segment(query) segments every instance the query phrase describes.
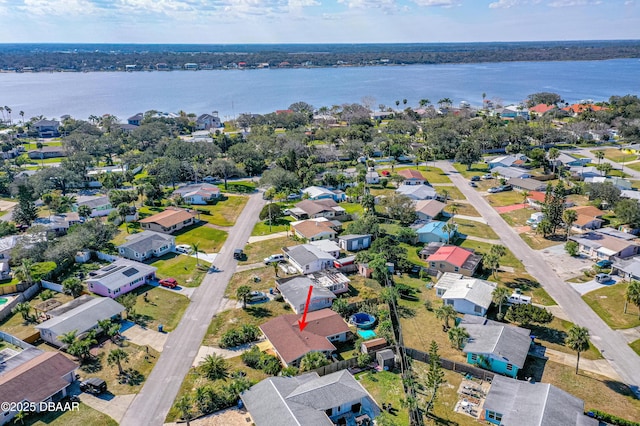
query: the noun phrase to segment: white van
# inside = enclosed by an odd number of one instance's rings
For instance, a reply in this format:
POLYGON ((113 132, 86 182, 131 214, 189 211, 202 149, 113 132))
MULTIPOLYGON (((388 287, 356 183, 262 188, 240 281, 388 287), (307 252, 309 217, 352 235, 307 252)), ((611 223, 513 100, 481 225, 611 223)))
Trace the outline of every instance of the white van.
POLYGON ((264 263, 268 265, 272 263, 279 263, 284 261, 285 260, 285 256, 282 254, 274 254, 264 259, 264 263))
POLYGON ((595 280, 598 283, 606 283, 612 280, 609 274, 604 273, 600 273, 596 275, 595 280))

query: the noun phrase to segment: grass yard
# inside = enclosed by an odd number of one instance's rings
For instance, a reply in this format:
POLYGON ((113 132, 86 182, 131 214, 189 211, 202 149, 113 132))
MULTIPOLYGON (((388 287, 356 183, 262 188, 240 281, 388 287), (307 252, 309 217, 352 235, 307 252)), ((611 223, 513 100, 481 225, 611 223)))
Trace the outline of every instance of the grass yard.
POLYGON ((640 357, 640 339, 637 340, 629 344, 629 345, 640 357))
POLYGON ((490 239, 499 239, 499 237, 493 230, 489 225, 480 222, 462 219, 454 218, 454 222, 458 225, 458 232, 463 234, 468 235, 490 239))
MULTIPOLYGON (((625 167, 627 167, 635 171, 636 171, 640 172, 640 163, 634 163, 630 164, 625 164, 625 167)), ((638 187, 634 184, 637 183, 640 185, 640 181, 634 181, 634 183, 633 187, 638 187)))
POLYGON ((372 396, 379 406, 383 403, 391 404, 396 410, 393 410, 393 414, 384 411, 376 420, 382 424, 409 425, 408 409, 404 408, 401 401, 405 400, 405 395, 402 382, 401 374, 388 371, 374 372, 376 371, 368 371, 356 375, 356 378, 359 382, 372 396), (389 422, 389 423, 384 422, 383 419, 389 422))
POLYGON ((289 231, 290 227, 290 222, 294 221, 294 218, 291 216, 286 216, 275 221, 270 227, 267 222, 261 221, 257 222, 252 232, 251 236, 259 236, 268 235, 273 233, 289 231))
MULTIPOLYGON (((526 327, 532 330, 531 334, 535 336, 537 341, 541 342, 543 346, 558 351, 575 355, 575 352, 573 351, 565 345, 566 339, 568 335, 568 331, 574 324, 568 321, 555 317, 551 323, 543 325, 533 325, 526 327)), ((598 349, 591 343, 589 349, 581 354, 581 358, 584 358, 594 360, 603 358, 598 349)))
POLYGON ((106 381, 109 392, 115 395, 122 395, 134 393, 138 393, 141 389, 145 379, 147 378, 159 357, 160 353, 149 347, 149 357, 145 360, 146 350, 144 346, 139 346, 125 340, 119 346, 108 340, 99 348, 97 347, 91 350, 95 361, 89 364, 81 366, 78 372, 82 377, 83 380, 91 377, 97 377, 106 381), (112 366, 108 364, 107 359, 110 351, 118 348, 124 350, 129 356, 128 361, 122 363, 123 370, 131 369, 136 371, 141 374, 138 379, 132 383, 120 383, 117 365, 112 366))
POLYGON ((527 225, 526 221, 531 217, 531 214, 537 212, 536 210, 527 208, 523 208, 500 214, 500 215, 510 226, 514 227, 519 226, 523 226, 527 225))
POLYGON ((547 362, 542 377, 542 382, 553 384, 575 396, 584 400, 585 404, 585 411, 596 409, 630 420, 637 421, 640 417, 640 400, 636 399, 631 391, 625 384, 585 371, 580 371, 578 375, 575 374, 575 367, 562 365, 552 362, 547 362))
POLYGON ((529 232, 521 233, 520 236, 525 243, 535 250, 539 250, 543 249, 560 244, 564 244, 564 236, 561 235, 553 237, 555 239, 549 239, 545 238, 540 234, 535 233, 535 231, 531 231, 529 232))
POLYGON ((557 305, 556 301, 541 287, 533 289, 532 294, 533 298, 533 302, 539 304, 546 306, 550 306, 557 305))
POLYGON ((349 284, 349 302, 357 302, 369 299, 377 298, 382 288, 377 281, 363 277, 359 275, 355 275, 348 277, 352 280, 349 284))
POLYGON ((40 414, 31 415, 25 418, 23 424, 27 426, 84 426, 88 425, 95 426, 117 426, 118 424, 114 419, 92 408, 85 404, 80 403, 78 411, 57 411, 47 412, 40 414))
POLYGON ((224 243, 228 235, 227 232, 205 226, 193 226, 175 233, 176 239, 176 245, 183 244, 191 245, 194 243, 199 243, 199 251, 207 253, 213 253, 218 252, 224 243))
POLYGON ((400 243, 401 246, 407 250, 407 258, 409 262, 420 265, 426 265, 426 263, 420 258, 418 253, 422 250, 424 246, 422 243, 418 243, 418 245, 411 245, 407 243, 400 243))
POLYGON ((146 323, 146 328, 157 329, 158 324, 163 324, 164 330, 168 332, 173 330, 178 324, 189 303, 189 299, 186 297, 173 291, 162 288, 146 285, 133 290, 137 296, 136 303, 134 307, 136 313, 142 315, 146 323), (148 298, 149 302, 144 302, 144 294, 148 292, 148 298))
MULTIPOLYGON (((252 290, 263 291, 268 292, 269 288, 275 287, 275 279, 276 277, 272 266, 270 265, 262 268, 235 273, 232 277, 225 291, 225 297, 232 299, 236 299, 236 292, 239 287, 245 285, 250 286, 252 290), (255 280, 256 276, 259 280, 255 280)), ((280 270, 278 274, 284 277, 284 274, 280 270)))
POLYGON ((359 216, 363 215, 364 211, 362 205, 358 203, 352 203, 344 202, 339 204, 339 206, 345 209, 348 214, 353 215, 355 215, 354 214, 359 216))
POLYGON ((489 165, 483 162, 481 163, 476 163, 472 164, 470 170, 467 170, 467 166, 459 163, 454 163, 454 168, 462 175, 466 178, 470 178, 472 176, 481 176, 489 172, 489 165))
MULTIPOLYGON (((0 329, 5 332, 13 335, 18 338, 22 339, 37 333, 33 327, 37 324, 35 323, 26 323, 20 314, 11 314, 4 319, 0 324, 0 329)), ((54 297, 48 300, 56 300, 62 304, 66 303, 72 300, 72 297, 61 293, 54 292, 54 297)), ((37 296, 28 302, 32 308, 33 308, 43 301, 37 296)), ((36 312, 32 309, 30 315, 34 316, 36 312)))
POLYGON ((622 150, 615 148, 608 148, 603 150, 605 154, 605 158, 618 163, 633 161, 639 158, 637 154, 625 154, 622 150))
POLYGON ((435 188, 438 194, 443 195, 445 190, 447 194, 447 202, 450 202, 458 200, 466 200, 466 198, 458 188, 454 186, 443 186, 435 188))
POLYGON ((265 258, 273 254, 282 254, 282 247, 287 247, 297 245, 300 243, 289 237, 280 237, 256 242, 245 245, 244 251, 246 258, 238 262, 240 265, 245 264, 250 264, 263 262, 265 258))
POLYGON ((443 211, 450 212, 450 206, 456 206, 457 210, 456 214, 461 215, 477 217, 481 217, 478 211, 469 203, 457 202, 453 201, 453 202, 449 201, 443 211))
POLYGON ((522 193, 515 191, 508 191, 490 194, 485 197, 489 204, 494 207, 508 206, 523 203, 523 197, 522 193))
POLYGON ((200 259, 199 263, 204 266, 199 269, 196 265, 196 259, 190 256, 181 254, 171 253, 158 258, 150 264, 158 269, 157 274, 158 278, 167 278, 171 277, 176 279, 181 286, 190 287, 195 287, 199 286, 208 268, 210 264, 200 259))
POLYGON ((568 196, 567 197, 567 201, 573 203, 577 206, 585 206, 590 204, 588 197, 584 195, 572 194, 568 196))
POLYGON ((619 283, 601 288, 583 295, 583 299, 612 329, 625 329, 640 326, 639 310, 637 306, 629 304, 626 315, 624 312, 625 294, 627 284, 620 282, 619 283))
POLYGON ((225 188, 224 182, 217 185, 221 190, 226 193, 230 193, 249 194, 254 192, 256 187, 255 183, 251 181, 227 181, 227 187, 225 188))
MULTIPOLYGON (((468 239, 463 241, 460 245, 461 247, 466 248, 473 249, 477 252, 482 254, 489 253, 491 248, 492 244, 487 243, 478 241, 468 240, 468 239)), ((500 266, 507 266, 515 268, 516 270, 520 270, 524 271, 524 267, 520 261, 511 253, 509 249, 506 249, 506 255, 500 259, 500 266)))
POLYGON ((210 205, 197 206, 195 205, 190 207, 200 212, 199 219, 218 226, 233 226, 248 201, 248 197, 244 196, 230 195, 216 202, 216 204, 210 205))

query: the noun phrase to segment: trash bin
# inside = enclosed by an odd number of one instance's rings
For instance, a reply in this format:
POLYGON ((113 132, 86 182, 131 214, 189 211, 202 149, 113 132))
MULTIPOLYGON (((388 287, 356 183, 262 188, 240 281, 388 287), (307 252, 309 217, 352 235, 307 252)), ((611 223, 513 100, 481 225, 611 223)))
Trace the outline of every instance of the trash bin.
POLYGON ((161 332, 162 334, 163 330, 163 326, 164 325, 160 324, 158 326, 158 332, 161 332))

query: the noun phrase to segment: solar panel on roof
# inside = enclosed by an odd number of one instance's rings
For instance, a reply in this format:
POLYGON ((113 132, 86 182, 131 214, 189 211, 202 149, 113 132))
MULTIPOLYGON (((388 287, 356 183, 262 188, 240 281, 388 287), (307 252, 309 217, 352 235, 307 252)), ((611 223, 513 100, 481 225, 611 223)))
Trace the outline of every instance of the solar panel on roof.
POLYGON ((125 276, 130 277, 140 272, 137 269, 133 268, 129 268, 122 272, 125 276))

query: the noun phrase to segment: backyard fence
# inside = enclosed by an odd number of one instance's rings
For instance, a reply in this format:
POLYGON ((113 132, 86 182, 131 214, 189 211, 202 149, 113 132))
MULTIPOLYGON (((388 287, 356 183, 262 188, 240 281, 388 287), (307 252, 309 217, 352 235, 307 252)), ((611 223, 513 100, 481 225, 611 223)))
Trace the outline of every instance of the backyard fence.
POLYGON ((25 349, 33 348, 34 347, 30 344, 10 334, 0 331, 0 339, 20 348, 25 349))
MULTIPOLYGON (((17 304, 22 302, 29 301, 40 289, 40 283, 33 283, 33 284, 17 295, 17 297, 4 305, 2 305, 2 309, 0 311, 0 321, 4 320, 8 316, 10 315, 12 310, 17 304)), ((8 294, 7 292, 2 294, 8 294)))
MULTIPOLYGON (((445 358, 440 359, 442 367, 452 371, 463 372, 482 379, 483 380, 492 380, 495 375, 495 373, 463 363, 456 362, 445 358)), ((405 348, 406 354, 413 359, 426 363, 430 362, 428 353, 411 348, 405 348)))
POLYGON ((111 255, 100 251, 95 251, 96 255, 98 258, 98 259, 106 261, 113 262, 117 259, 118 259, 118 256, 111 255))
POLYGON ((63 286, 60 284, 44 280, 41 280, 42 287, 48 289, 55 291, 59 293, 63 293, 64 291, 63 286))
POLYGON ((310 371, 311 372, 316 372, 320 376, 322 376, 333 373, 337 371, 344 370, 353 367, 357 365, 357 358, 350 358, 350 359, 338 361, 310 371))

